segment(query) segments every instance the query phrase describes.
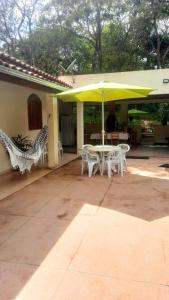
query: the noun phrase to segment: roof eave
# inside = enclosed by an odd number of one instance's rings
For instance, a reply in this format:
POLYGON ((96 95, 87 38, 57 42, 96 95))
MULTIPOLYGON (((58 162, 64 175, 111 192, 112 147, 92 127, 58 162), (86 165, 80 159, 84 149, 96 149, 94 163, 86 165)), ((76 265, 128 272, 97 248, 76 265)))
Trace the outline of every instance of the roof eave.
POLYGON ((45 86, 57 91, 65 91, 69 89, 68 87, 63 86, 56 83, 47 81, 31 75, 12 69, 9 68, 4 66, 0 66, 0 71, 1 73, 9 75, 15 77, 25 80, 29 81, 30 82, 37 83, 39 85, 45 86))

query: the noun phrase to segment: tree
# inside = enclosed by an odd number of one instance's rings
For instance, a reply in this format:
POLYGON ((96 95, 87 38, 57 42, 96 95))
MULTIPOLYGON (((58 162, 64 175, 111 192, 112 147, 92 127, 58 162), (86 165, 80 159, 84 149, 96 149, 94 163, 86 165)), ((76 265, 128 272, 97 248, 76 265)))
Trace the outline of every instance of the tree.
POLYGON ((154 68, 155 66, 158 68, 164 68, 168 66, 169 62, 169 5, 168 0, 133 0, 129 1, 130 11, 130 21, 131 29, 139 46, 142 48, 142 55, 145 60, 145 68, 154 68))
POLYGON ((104 69, 107 72, 132 70, 141 69, 143 68, 143 62, 140 56, 141 56, 140 49, 134 39, 132 32, 130 32, 130 28, 128 28, 123 24, 118 22, 116 23, 111 22, 104 28, 103 33, 103 51, 104 55, 103 59, 104 69))
POLYGON ((29 37, 34 29, 37 22, 37 7, 39 14, 41 9, 40 0, 21 0, 23 1, 15 0, 1 0, 0 13, 0 21, 1 25, 0 32, 0 43, 4 50, 7 50, 8 53, 15 56, 18 56, 18 50, 22 45, 23 49, 26 46, 29 53, 29 63, 34 64, 34 57, 32 49, 30 44, 25 44, 25 38, 29 37))
POLYGON ((49 0, 45 0, 45 4, 41 4, 40 0, 1 0, 0 15, 1 28, 0 29, 0 46, 10 54, 25 60, 29 64, 35 65, 50 73, 55 74, 58 67, 59 63, 66 67, 76 58, 77 59, 76 70, 79 73, 91 73, 146 69, 161 68, 169 67, 169 6, 167 0, 125 0, 121 1, 115 0, 49 0))
POLYGON ((167 121, 169 121, 169 104, 167 103, 160 103, 159 106, 159 112, 158 110, 161 122, 162 125, 167 125, 167 121))
POLYGON ((92 72, 102 72, 103 68, 103 58, 102 41, 103 29, 106 24, 111 21, 115 14, 120 11, 122 12, 123 7, 117 5, 118 1, 102 0, 72 0, 65 0, 61 1, 57 0, 52 0, 48 5, 49 12, 49 16, 47 19, 43 19, 46 24, 50 24, 50 26, 61 26, 62 29, 66 30, 70 33, 77 36, 87 44, 90 49, 91 60, 92 66, 92 72))
POLYGON ((43 28, 37 29, 32 33, 30 37, 24 40, 25 46, 20 45, 18 52, 18 55, 26 61, 30 60, 29 59, 29 52, 27 51, 28 47, 25 45, 31 45, 32 50, 34 54, 34 58, 36 63, 36 67, 37 67, 49 73, 54 75, 58 75, 59 69, 60 64, 65 67, 69 66, 75 58, 77 59, 76 72, 81 72, 82 70, 87 73, 91 70, 90 60, 88 62, 88 53, 90 50, 87 44, 86 44, 76 36, 61 28, 57 26, 58 27, 52 28, 45 27, 43 28))

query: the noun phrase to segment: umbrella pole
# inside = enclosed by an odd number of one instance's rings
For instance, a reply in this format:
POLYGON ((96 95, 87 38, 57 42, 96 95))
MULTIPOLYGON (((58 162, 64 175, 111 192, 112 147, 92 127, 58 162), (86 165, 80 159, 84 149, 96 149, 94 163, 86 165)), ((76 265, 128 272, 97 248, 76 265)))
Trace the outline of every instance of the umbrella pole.
POLYGON ((102 101, 102 143, 104 146, 104 136, 105 132, 104 127, 104 101, 102 101))

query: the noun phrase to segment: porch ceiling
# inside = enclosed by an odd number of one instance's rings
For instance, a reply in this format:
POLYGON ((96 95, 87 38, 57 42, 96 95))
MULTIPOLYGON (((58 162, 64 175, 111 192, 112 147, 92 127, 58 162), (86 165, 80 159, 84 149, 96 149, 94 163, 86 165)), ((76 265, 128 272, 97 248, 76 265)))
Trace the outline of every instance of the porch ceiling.
MULTIPOLYGON (((149 95, 148 97, 144 98, 130 99, 122 100, 118 100, 118 103, 116 102, 118 104, 125 103, 130 104, 134 104, 151 103, 158 103, 169 102, 169 94, 161 94, 159 95, 149 95)), ((85 104, 90 105, 100 105, 100 103, 96 102, 85 102, 85 104)), ((110 106, 112 102, 110 100, 108 104, 108 102, 105 103, 105 106, 110 106)), ((114 104, 114 101, 113 102, 114 104)))

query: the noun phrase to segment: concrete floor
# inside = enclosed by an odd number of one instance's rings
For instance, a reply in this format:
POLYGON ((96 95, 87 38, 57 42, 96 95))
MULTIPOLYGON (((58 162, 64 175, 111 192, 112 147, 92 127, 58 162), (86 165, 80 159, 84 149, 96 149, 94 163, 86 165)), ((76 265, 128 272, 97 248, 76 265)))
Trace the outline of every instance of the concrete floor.
POLYGON ((129 300, 169 300, 169 294, 169 174, 168 169, 159 168, 160 164, 169 162, 164 158, 152 158, 148 160, 128 159, 128 171, 123 178, 116 175, 109 180, 106 175, 102 176, 96 175, 89 179, 86 175, 80 177, 80 160, 75 161, 57 170, 50 173, 13 194, 0 201, 0 300, 12 299, 33 300, 129 300))
MULTIPOLYGON (((35 181, 47 174, 51 172, 51 169, 49 169, 45 166, 43 167, 39 165, 40 166, 32 167, 32 168, 30 173, 26 172, 25 174, 21 174, 17 171, 10 171, 2 175, 0 175, 0 200, 16 192, 35 181)), ((64 153, 57 168, 58 168, 77 158, 77 154, 68 153, 64 153)), ((45 162, 45 165, 47 165, 47 162, 45 162)))
POLYGON ((144 156, 160 158, 161 157, 165 158, 169 158, 169 146, 165 145, 137 145, 132 147, 129 153, 129 155, 138 156, 144 156))

